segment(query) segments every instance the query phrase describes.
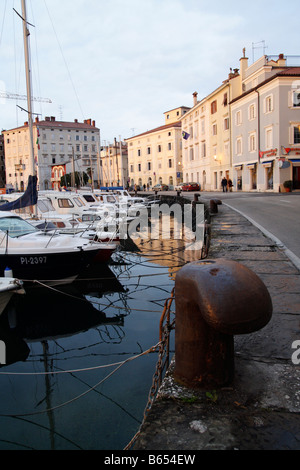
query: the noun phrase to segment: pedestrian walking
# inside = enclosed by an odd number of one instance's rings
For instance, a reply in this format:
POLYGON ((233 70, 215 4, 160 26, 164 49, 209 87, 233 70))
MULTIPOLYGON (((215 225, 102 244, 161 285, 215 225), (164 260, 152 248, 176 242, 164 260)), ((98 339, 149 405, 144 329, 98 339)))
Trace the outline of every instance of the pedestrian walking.
POLYGON ((223 190, 223 192, 227 192, 227 180, 224 176, 221 182, 223 190))

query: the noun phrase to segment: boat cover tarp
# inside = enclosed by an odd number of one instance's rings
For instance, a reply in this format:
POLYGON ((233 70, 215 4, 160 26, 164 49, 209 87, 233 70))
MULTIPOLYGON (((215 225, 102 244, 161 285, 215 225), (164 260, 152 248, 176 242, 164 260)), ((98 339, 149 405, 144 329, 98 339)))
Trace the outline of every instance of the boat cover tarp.
POLYGON ((26 207, 36 205, 38 197, 37 186, 37 176, 30 175, 28 179, 28 185, 26 190, 22 196, 14 201, 1 205, 0 206, 0 211, 11 211, 26 207))

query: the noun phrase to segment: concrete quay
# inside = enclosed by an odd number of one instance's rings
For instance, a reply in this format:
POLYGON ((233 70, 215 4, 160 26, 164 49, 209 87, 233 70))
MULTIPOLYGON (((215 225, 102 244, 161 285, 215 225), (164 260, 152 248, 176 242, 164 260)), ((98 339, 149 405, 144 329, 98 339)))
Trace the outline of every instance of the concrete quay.
POLYGON ((211 216, 212 234, 208 259, 227 258, 241 263, 256 273, 266 285, 272 298, 273 312, 271 320, 263 329, 251 334, 235 336, 235 376, 231 386, 215 390, 199 390, 187 388, 180 385, 173 379, 174 358, 157 396, 130 450, 158 451, 180 450, 184 451, 197 450, 300 450, 300 367, 297 363, 300 358, 300 324, 300 273, 283 251, 245 218, 223 204, 218 206, 218 213, 211 216), (299 340, 299 346, 295 349, 292 344, 299 340))

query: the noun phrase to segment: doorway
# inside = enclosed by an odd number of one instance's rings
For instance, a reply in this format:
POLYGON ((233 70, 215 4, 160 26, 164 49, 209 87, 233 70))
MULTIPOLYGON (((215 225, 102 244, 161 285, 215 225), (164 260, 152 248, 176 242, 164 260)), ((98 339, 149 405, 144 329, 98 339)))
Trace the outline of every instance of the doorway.
POLYGON ((293 169, 293 189, 300 189, 300 166, 294 166, 293 169))

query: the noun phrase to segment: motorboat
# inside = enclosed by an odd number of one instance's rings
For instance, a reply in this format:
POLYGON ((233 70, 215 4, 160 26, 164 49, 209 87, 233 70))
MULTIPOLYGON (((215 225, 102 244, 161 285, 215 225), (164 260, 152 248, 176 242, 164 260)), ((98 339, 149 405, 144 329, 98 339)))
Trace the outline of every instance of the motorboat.
POLYGON ((4 273, 4 271, 7 267, 11 269, 13 276, 25 282, 32 282, 39 281, 54 284, 62 282, 69 282, 75 279, 81 271, 91 264, 95 260, 102 263, 107 262, 118 246, 113 243, 100 243, 91 241, 82 237, 60 234, 55 231, 47 231, 39 230, 27 221, 13 213, 4 211, 0 213, 0 272, 4 273))
MULTIPOLYGON (((16 278, 9 277, 3 276, 5 277, 0 277, 0 315, 1 315, 7 306, 10 300, 14 294, 24 294, 25 292, 23 284, 23 282, 16 278)), ((6 273, 11 270, 7 269, 6 268, 6 273)))
POLYGON ((61 209, 59 213, 54 209, 51 198, 39 193, 35 204, 23 207, 21 202, 17 203, 24 196, 17 193, 3 196, 0 197, 0 210, 5 210, 6 204, 8 204, 8 208, 13 208, 15 213, 36 227, 42 230, 56 230, 60 233, 72 235, 78 234, 81 237, 104 242, 118 242, 120 238, 118 234, 115 220, 112 218, 109 212, 101 212, 101 214, 93 210, 81 209, 85 203, 75 196, 72 203, 72 197, 62 198, 59 197, 60 193, 53 192, 54 200, 61 209), (78 209, 74 211, 69 212, 69 208, 75 207, 78 203, 78 209))

